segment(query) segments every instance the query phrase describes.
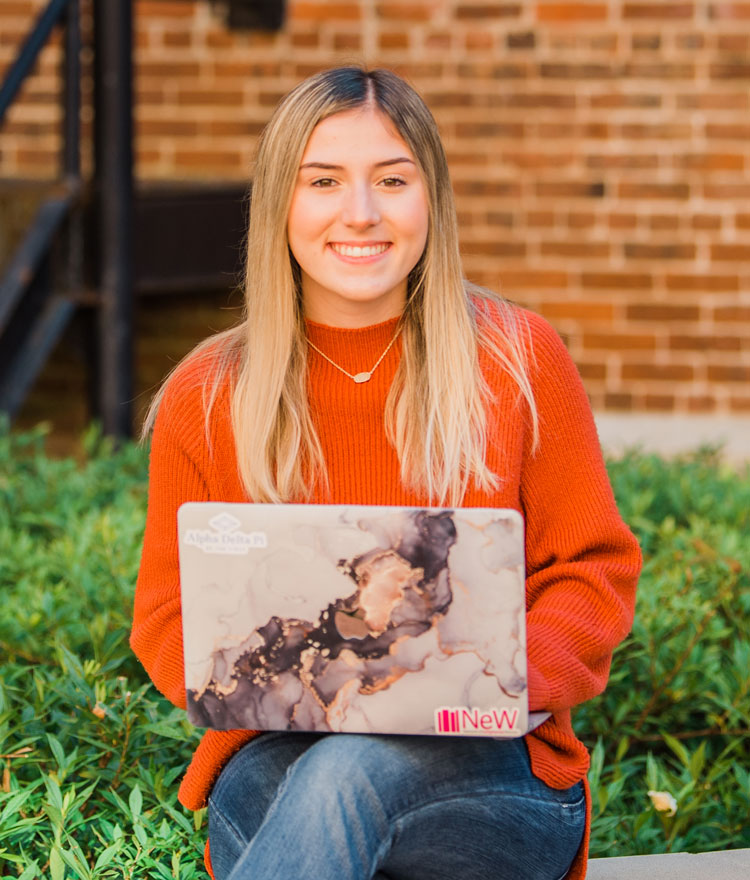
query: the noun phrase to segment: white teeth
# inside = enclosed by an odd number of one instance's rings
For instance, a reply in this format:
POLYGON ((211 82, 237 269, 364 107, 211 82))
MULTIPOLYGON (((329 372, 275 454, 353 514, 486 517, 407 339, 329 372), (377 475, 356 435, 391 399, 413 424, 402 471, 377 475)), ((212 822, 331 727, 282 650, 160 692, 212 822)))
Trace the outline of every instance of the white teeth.
POLYGON ((354 257, 363 257, 372 256, 383 252, 390 246, 387 244, 382 244, 367 246, 353 246, 341 244, 331 244, 332 249, 340 255, 354 257))

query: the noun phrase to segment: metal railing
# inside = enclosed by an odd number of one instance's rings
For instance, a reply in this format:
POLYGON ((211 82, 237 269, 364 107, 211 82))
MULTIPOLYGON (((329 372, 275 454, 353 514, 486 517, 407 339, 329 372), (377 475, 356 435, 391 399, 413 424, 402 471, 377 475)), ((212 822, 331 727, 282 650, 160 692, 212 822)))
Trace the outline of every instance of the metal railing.
POLYGON ((80 284, 80 218, 77 211, 81 189, 80 142, 80 59, 81 39, 79 0, 52 0, 41 13, 0 86, 0 125, 56 26, 62 23, 65 27, 63 74, 63 98, 64 114, 62 164, 63 179, 43 201, 10 262, 0 283, 0 408, 12 417, 17 414, 31 386, 74 312, 73 288, 80 284), (52 265, 51 249, 62 237, 65 254, 64 291, 59 291, 52 265))
POLYGON ((96 372, 98 394, 93 406, 108 433, 126 437, 131 431, 132 367, 131 213, 132 197, 132 0, 97 0, 93 1, 94 45, 94 171, 92 187, 84 187, 81 169, 81 33, 79 0, 51 0, 40 13, 0 86, 0 125, 56 26, 64 26, 63 88, 63 137, 60 180, 52 186, 0 280, 0 409, 15 417, 34 381, 74 313, 83 287, 83 197, 87 188, 93 191, 96 246, 90 250, 99 253, 99 263, 90 274, 96 279, 99 320, 97 346, 100 358, 96 372))

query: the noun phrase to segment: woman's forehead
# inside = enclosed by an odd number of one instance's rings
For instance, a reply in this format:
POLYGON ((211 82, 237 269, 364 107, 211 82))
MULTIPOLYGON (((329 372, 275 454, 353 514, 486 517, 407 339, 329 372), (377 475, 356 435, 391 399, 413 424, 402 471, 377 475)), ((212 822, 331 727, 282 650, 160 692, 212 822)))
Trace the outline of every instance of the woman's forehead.
POLYGON ((317 124, 310 136, 303 152, 301 165, 312 163, 340 165, 368 161, 377 162, 402 158, 411 162, 415 162, 412 152, 389 118, 380 110, 370 105, 333 114, 317 124))

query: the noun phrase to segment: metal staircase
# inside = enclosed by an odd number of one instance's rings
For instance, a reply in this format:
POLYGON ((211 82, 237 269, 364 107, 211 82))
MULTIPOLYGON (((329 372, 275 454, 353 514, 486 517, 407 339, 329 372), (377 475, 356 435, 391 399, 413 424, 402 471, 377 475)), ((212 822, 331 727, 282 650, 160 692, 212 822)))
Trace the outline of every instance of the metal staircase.
POLYGON ((94 300, 99 314, 98 412, 108 433, 125 437, 130 434, 132 293, 130 279, 132 188, 132 93, 131 78, 132 12, 130 0, 94 0, 94 174, 89 182, 82 179, 80 120, 81 94, 81 21, 79 0, 51 0, 40 13, 0 86, 0 125, 56 27, 64 28, 63 91, 63 146, 58 180, 49 188, 0 279, 0 407, 12 420, 82 299, 94 300), (84 253, 84 211, 93 216, 97 239, 90 251, 98 256, 92 266, 84 253), (94 287, 94 295, 84 293, 84 286, 94 287))

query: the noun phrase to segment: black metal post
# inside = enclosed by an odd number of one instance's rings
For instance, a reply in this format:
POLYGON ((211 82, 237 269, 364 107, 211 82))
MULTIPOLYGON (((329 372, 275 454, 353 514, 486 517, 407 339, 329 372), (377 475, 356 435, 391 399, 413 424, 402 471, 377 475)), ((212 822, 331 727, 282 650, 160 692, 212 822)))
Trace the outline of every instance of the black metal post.
POLYGON ((81 47, 80 4, 79 0, 69 0, 65 18, 65 43, 63 85, 64 120, 63 143, 63 174, 72 183, 78 184, 81 174, 80 145, 81 74, 81 47))
POLYGON ((100 306, 99 311, 100 363, 100 403, 104 433, 124 438, 132 435, 133 359, 132 353, 133 297, 132 272, 132 211, 133 189, 132 110, 132 0, 95 0, 95 45, 98 89, 94 98, 97 130, 95 158, 100 246, 100 306))

